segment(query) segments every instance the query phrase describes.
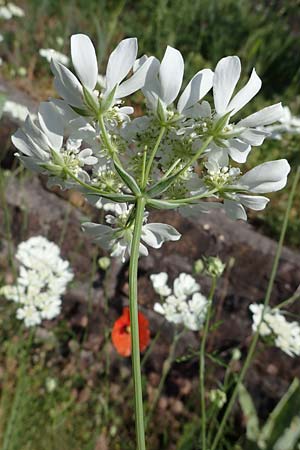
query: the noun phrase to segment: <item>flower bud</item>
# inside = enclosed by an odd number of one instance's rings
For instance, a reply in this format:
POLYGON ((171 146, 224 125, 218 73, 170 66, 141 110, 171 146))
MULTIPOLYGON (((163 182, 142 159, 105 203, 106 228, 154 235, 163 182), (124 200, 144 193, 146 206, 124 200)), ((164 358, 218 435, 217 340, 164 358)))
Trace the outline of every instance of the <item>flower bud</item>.
POLYGON ((226 393, 219 389, 212 389, 209 393, 209 397, 211 402, 216 404, 216 406, 220 409, 223 407, 227 400, 227 398, 226 393))
POLYGON ((98 264, 101 270, 105 271, 110 267, 111 263, 111 261, 109 257, 102 257, 98 259, 98 264))

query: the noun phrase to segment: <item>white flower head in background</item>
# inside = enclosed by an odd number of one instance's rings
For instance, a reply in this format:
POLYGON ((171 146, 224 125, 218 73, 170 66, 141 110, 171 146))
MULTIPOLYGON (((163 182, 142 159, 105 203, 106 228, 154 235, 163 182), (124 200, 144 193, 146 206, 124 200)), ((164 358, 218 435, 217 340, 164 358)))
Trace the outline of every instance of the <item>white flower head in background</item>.
MULTIPOLYGON (((6 99, 3 108, 3 114, 8 116, 21 122, 25 122, 26 119, 29 113, 29 111, 27 107, 26 106, 9 99, 7 101, 6 99)), ((34 114, 30 114, 32 118, 35 118, 34 114)))
POLYGON ((194 331, 200 330, 203 326, 205 320, 208 304, 208 300, 204 295, 200 293, 200 286, 192 276, 183 272, 174 280, 173 287, 173 291, 168 285, 168 275, 163 272, 158 274, 152 274, 150 277, 154 290, 163 298, 163 303, 156 302, 154 305, 154 311, 164 316, 166 320, 174 324, 183 325, 187 328, 194 331))
POLYGON ((300 355, 300 326, 298 322, 294 321, 290 322, 286 320, 284 312, 277 308, 266 307, 264 314, 263 315, 264 308, 263 304, 251 304, 249 308, 252 314, 252 318, 253 322, 252 326, 253 332, 256 332, 263 316, 263 320, 260 327, 259 332, 262 337, 268 337, 272 338, 275 346, 279 348, 288 355, 292 357, 300 355))
POLYGON ((59 247, 54 243, 41 236, 35 236, 19 244, 16 255, 16 258, 20 265, 19 275, 14 286, 8 285, 1 288, 0 293, 8 299, 14 301, 18 306, 16 315, 18 319, 24 321, 25 327, 40 325, 43 319, 52 320, 61 312, 61 296, 65 293, 67 285, 73 278, 73 274, 70 269, 69 262, 61 258, 59 247))
POLYGON ((13 18, 14 17, 24 17, 25 15, 24 10, 18 6, 13 3, 10 2, 3 6, 0 6, 0 18, 7 20, 9 20, 13 18))
POLYGON ((46 49, 43 48, 39 50, 39 54, 44 58, 50 63, 52 59, 64 65, 68 66, 69 64, 69 57, 68 57, 62 53, 51 48, 48 48, 46 49))
POLYGON ((265 127, 270 134, 269 138, 280 140, 284 134, 300 134, 300 117, 294 116, 288 106, 283 106, 283 116, 279 119, 279 123, 265 127))

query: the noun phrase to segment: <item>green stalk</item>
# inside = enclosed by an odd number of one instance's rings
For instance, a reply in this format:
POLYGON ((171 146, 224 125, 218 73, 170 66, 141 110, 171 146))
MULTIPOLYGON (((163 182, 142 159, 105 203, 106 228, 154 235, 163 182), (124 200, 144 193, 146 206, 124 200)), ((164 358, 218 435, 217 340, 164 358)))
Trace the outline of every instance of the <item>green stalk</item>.
POLYGON ((263 321, 263 317, 270 300, 277 271, 280 258, 282 252, 283 244, 288 224, 289 217, 296 189, 300 176, 300 165, 297 169, 290 193, 282 227, 280 237, 277 248, 269 281, 264 303, 264 307, 261 320, 259 324, 256 332, 253 338, 244 364, 239 376, 232 395, 228 404, 214 440, 210 450, 216 450, 223 433, 228 417, 233 407, 239 391, 239 388, 244 379, 248 369, 252 361, 256 348, 259 337, 260 328, 263 321))
POLYGON ((139 249, 143 222, 144 217, 145 201, 144 197, 138 197, 136 204, 136 210, 135 221, 130 258, 129 273, 129 297, 130 317, 131 337, 132 359, 134 390, 135 420, 136 426, 137 446, 137 450, 146 450, 145 442, 144 419, 142 392, 141 367, 140 358, 139 333, 138 316, 138 290, 137 286, 138 270, 139 249))
POLYGON ((149 177, 153 161, 157 152, 162 139, 165 133, 166 129, 164 126, 161 129, 155 144, 154 148, 153 148, 146 166, 144 178, 144 183, 142 186, 143 190, 145 188, 149 177))
POLYGON ((193 163, 197 161, 202 154, 206 149, 210 143, 213 139, 213 136, 209 136, 204 142, 203 144, 193 157, 190 159, 178 173, 178 175, 182 175, 193 163))
POLYGON ((211 315, 212 309, 212 301, 215 291, 217 282, 216 277, 213 277, 212 284, 208 300, 209 301, 205 324, 202 339, 200 348, 199 369, 200 398, 201 404, 201 440, 202 444, 201 449, 206 450, 206 415, 205 392, 205 354, 207 338, 208 334, 211 315))
POLYGON ((102 136, 104 142, 109 152, 111 158, 115 161, 122 167, 122 165, 119 159, 115 149, 112 143, 109 135, 107 132, 104 121, 103 116, 103 114, 100 114, 98 118, 98 120, 102 136))
POLYGON ((34 330, 30 330, 27 343, 25 340, 25 344, 21 351, 21 359, 17 377, 17 383, 15 393, 13 400, 12 405, 10 412, 3 439, 2 450, 9 450, 13 441, 15 429, 15 427, 21 407, 21 404, 25 394, 25 390, 27 381, 28 363, 32 341, 33 343, 34 330))
POLYGON ((298 292, 297 294, 297 292, 290 297, 284 301, 277 305, 276 306, 275 308, 277 309, 281 309, 281 308, 289 306, 295 302, 296 301, 300 299, 300 293, 298 292))

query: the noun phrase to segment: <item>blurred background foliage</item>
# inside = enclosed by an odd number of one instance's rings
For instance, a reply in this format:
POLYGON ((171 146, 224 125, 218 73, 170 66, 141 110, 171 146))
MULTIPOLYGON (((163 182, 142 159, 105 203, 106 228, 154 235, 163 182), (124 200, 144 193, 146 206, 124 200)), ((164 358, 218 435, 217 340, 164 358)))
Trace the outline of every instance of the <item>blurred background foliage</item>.
MULTIPOLYGON (((244 115, 277 101, 289 106, 295 115, 300 114, 300 0, 162 0, 26 0, 17 3, 25 9, 25 17, 14 21, 1 21, 3 38, 0 55, 7 64, 1 68, 6 78, 16 77, 18 84, 39 100, 53 94, 49 65, 38 53, 39 48, 52 48, 69 55, 69 38, 72 33, 82 32, 90 35, 96 45, 102 73, 109 53, 120 39, 130 36, 137 36, 139 43, 139 54, 154 54, 161 59, 167 44, 180 48, 185 60, 186 80, 203 67, 214 67, 217 61, 225 55, 236 54, 242 59, 243 77, 241 83, 245 82, 254 65, 263 82, 263 87, 256 99, 242 111, 244 115), (19 68, 26 68, 26 76, 20 77, 25 71, 19 68)), ((300 163, 300 136, 285 135, 282 141, 267 140, 263 146, 251 153, 247 168, 267 160, 286 157, 294 167, 300 163)), ((288 190, 273 196, 272 203, 263 213, 252 215, 252 222, 276 239, 279 233, 288 190)), ((287 240, 289 245, 296 246, 300 245, 300 219, 297 213, 300 203, 300 192, 296 200, 287 240)))

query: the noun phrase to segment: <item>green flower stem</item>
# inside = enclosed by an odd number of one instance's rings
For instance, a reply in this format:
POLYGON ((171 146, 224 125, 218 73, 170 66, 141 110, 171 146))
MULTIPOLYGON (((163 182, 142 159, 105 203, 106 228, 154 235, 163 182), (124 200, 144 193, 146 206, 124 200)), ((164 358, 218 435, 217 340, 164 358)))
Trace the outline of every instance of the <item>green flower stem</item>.
POLYGON ((34 335, 34 330, 30 330, 29 335, 25 344, 22 341, 21 345, 24 347, 20 349, 21 356, 20 363, 18 371, 16 388, 8 420, 6 426, 1 449, 4 450, 8 450, 11 448, 14 438, 15 426, 18 419, 18 414, 20 410, 23 397, 24 397, 27 383, 28 362, 30 354, 31 346, 33 341, 34 335))
POLYGON ((210 450, 216 450, 223 433, 228 417, 231 412, 238 394, 240 385, 243 381, 254 356, 254 355, 259 338, 260 328, 263 321, 263 317, 270 300, 276 275, 283 246, 283 244, 287 228, 291 209, 296 189, 300 176, 300 165, 297 169, 290 193, 282 227, 280 237, 277 248, 269 281, 264 303, 264 307, 261 320, 259 324, 256 332, 253 338, 244 364, 239 376, 235 387, 215 437, 210 450))
POLYGON ((217 281, 216 277, 212 277, 212 284, 208 300, 209 301, 205 324, 202 339, 200 348, 199 369, 200 398, 201 406, 201 440, 202 444, 201 449, 206 450, 206 415, 205 392, 205 355, 206 345, 210 322, 212 309, 212 302, 216 287, 216 283, 217 281))
POLYGON ((111 141, 110 137, 106 129, 104 121, 103 114, 99 114, 98 118, 98 122, 101 130, 102 138, 111 158, 115 161, 122 167, 122 165, 116 152, 116 150, 113 145, 111 141))
POLYGON ((296 301, 300 299, 300 293, 298 292, 297 292, 290 297, 284 301, 277 305, 276 306, 275 308, 277 309, 281 309, 281 308, 289 306, 295 302, 296 301))
POLYGON ((116 202, 121 203, 129 202, 133 202, 135 198, 134 196, 125 194, 125 195, 114 193, 104 192, 93 186, 86 183, 82 181, 78 178, 66 167, 64 169, 67 174, 75 181, 81 186, 88 190, 89 190, 98 195, 116 202), (115 200, 113 199, 114 197, 115 195, 115 200))
POLYGON ((185 331, 185 328, 180 334, 176 328, 174 335, 173 341, 170 347, 168 357, 165 361, 163 365, 162 376, 153 401, 146 419, 146 427, 147 427, 157 406, 160 397, 167 377, 169 373, 172 366, 173 361, 174 361, 177 344, 180 338, 185 331))
POLYGON ((179 199, 164 199, 167 201, 174 204, 181 203, 185 204, 188 203, 204 198, 206 198, 211 196, 217 192, 217 189, 213 189, 210 191, 208 191, 202 194, 197 195, 185 198, 179 199))
POLYGON ((143 190, 146 187, 150 173, 152 167, 153 161, 155 157, 162 139, 165 133, 166 129, 164 126, 161 129, 155 144, 154 148, 153 148, 148 161, 145 169, 144 180, 143 179, 144 182, 142 186, 143 190))
POLYGON ((129 273, 129 288, 131 339, 134 392, 135 418, 136 425, 137 450, 146 450, 145 442, 144 419, 142 391, 141 369, 140 356, 139 335, 138 314, 138 290, 137 286, 138 270, 139 249, 143 222, 144 217, 145 201, 144 197, 138 197, 136 203, 136 210, 135 221, 130 258, 129 273))
POLYGON ((178 173, 178 175, 180 175, 184 174, 189 167, 197 161, 202 154, 206 149, 210 143, 213 139, 213 136, 209 136, 204 142, 203 144, 193 157, 190 159, 178 173))

